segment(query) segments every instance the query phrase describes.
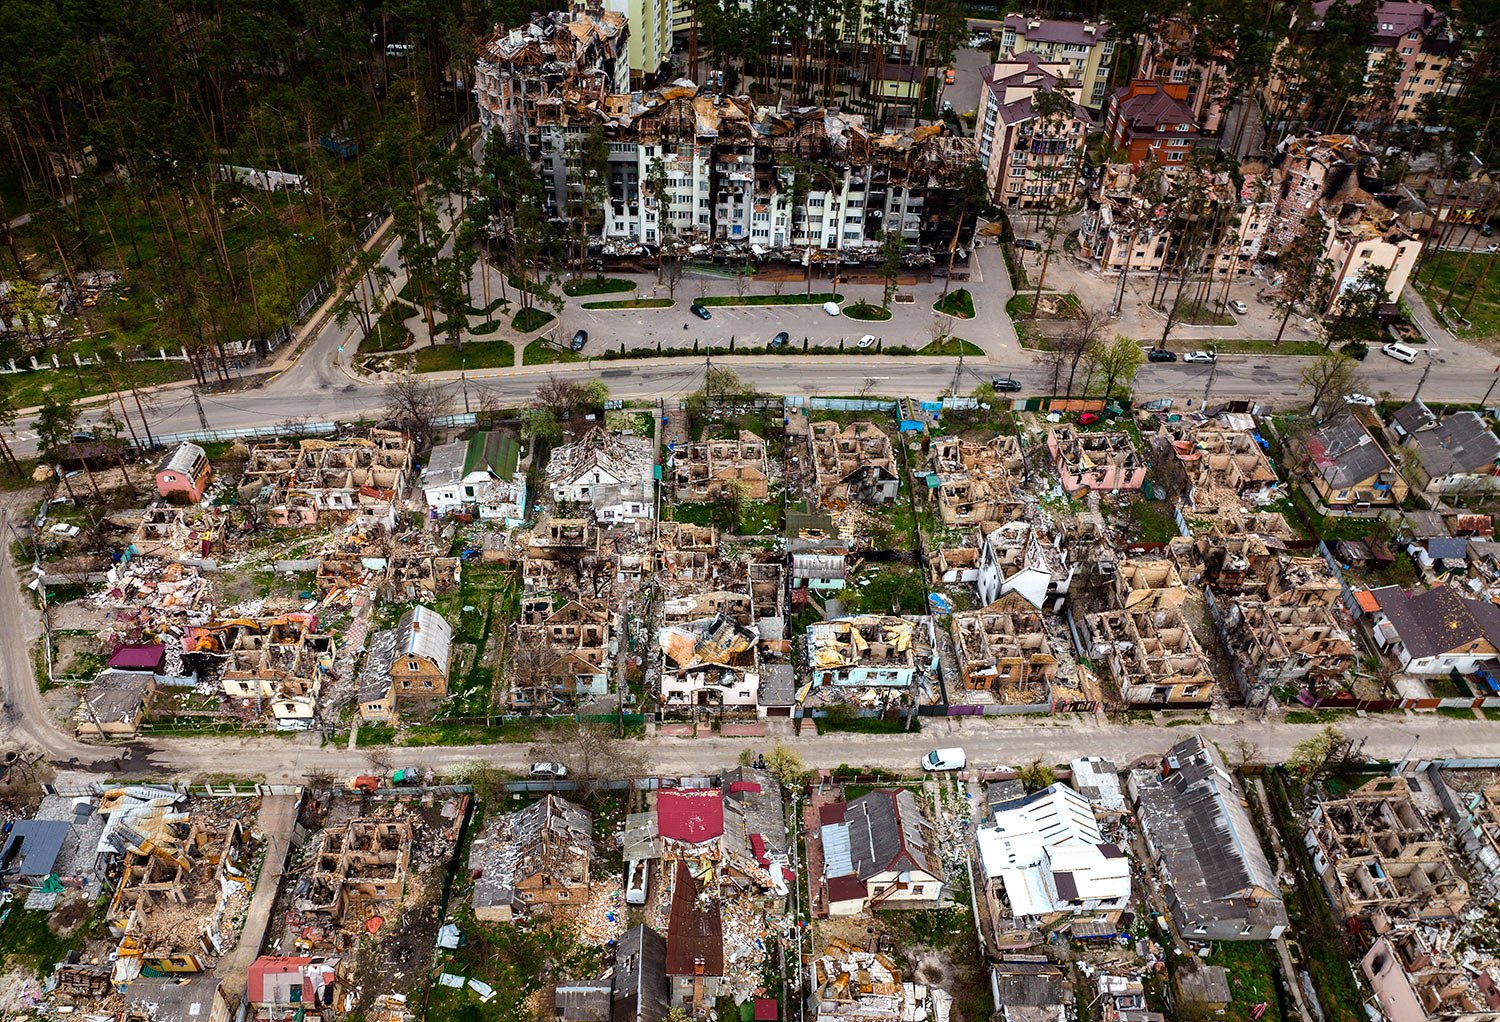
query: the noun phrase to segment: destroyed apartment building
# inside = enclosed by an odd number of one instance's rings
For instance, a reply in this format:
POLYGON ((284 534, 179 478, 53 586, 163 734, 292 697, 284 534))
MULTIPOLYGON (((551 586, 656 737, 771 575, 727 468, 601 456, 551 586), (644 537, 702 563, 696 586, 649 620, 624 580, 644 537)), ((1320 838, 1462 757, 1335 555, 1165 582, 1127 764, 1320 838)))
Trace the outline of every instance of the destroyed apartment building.
POLYGON ((294 902, 295 910, 306 915, 322 917, 336 927, 352 930, 362 927, 370 917, 389 913, 399 907, 405 895, 413 846, 413 824, 409 819, 384 817, 358 817, 319 831, 309 853, 294 902))
POLYGON ((903 617, 864 615, 811 624, 806 632, 807 662, 813 688, 808 697, 809 703, 846 702, 871 710, 894 706, 906 707, 934 702, 937 696, 939 666, 934 623, 930 617, 903 617))
POLYGON ((383 524, 388 528, 393 524, 396 502, 404 492, 413 460, 413 444, 404 433, 383 429, 370 429, 366 435, 329 439, 300 438, 296 446, 280 441, 252 446, 239 485, 240 503, 262 507, 268 523, 281 527, 325 524, 328 513, 383 524))
POLYGON ((1492 956, 1462 948, 1451 931, 1418 926, 1399 928, 1377 936, 1360 965, 1384 1017, 1392 1022, 1497 1022, 1500 1018, 1495 990, 1500 989, 1500 963, 1492 956))
POLYGON ((221 666, 219 681, 226 697, 240 700, 259 711, 269 709, 279 730, 309 729, 317 718, 319 694, 333 667, 336 644, 332 636, 318 632, 313 614, 295 612, 275 617, 214 620, 187 629, 183 641, 183 649, 221 666))
POLYGON ((1139 491, 1145 482, 1149 466, 1146 459, 1137 451, 1132 435, 1123 431, 1080 431, 1069 425, 1053 425, 1048 430, 1047 445, 1062 487, 1070 497, 1086 490, 1113 493, 1131 493, 1139 491))
POLYGON ((760 682, 757 633, 724 613, 665 626, 659 634, 662 665, 659 682, 662 709, 668 713, 703 710, 754 712, 758 704, 760 682))
POLYGON ((955 436, 946 436, 934 439, 928 453, 929 469, 925 478, 927 491, 936 500, 941 520, 945 526, 967 526, 990 522, 1007 522, 1019 517, 1025 501, 1022 484, 1025 478, 1024 462, 1019 438, 1002 434, 982 443, 955 436))
POLYGON ((1406 777, 1377 777, 1340 798, 1325 797, 1314 807, 1305 839, 1315 868, 1337 910, 1350 920, 1357 919, 1383 933, 1400 924, 1458 919, 1470 900, 1469 890, 1448 850, 1445 825, 1440 815, 1427 813, 1415 802, 1406 777))
POLYGON ((584 518, 548 517, 537 525, 525 538, 522 570, 523 584, 528 592, 540 590, 594 596, 603 595, 601 588, 607 588, 609 575, 601 569, 608 555, 599 528, 584 518), (605 587, 598 586, 599 580, 605 580, 605 587))
POLYGON ((810 455, 813 475, 813 488, 818 504, 827 508, 840 508, 852 503, 883 505, 893 503, 900 489, 900 474, 889 437, 879 426, 867 421, 857 421, 841 428, 838 422, 826 420, 812 423, 809 432, 810 455))
POLYGON ((1279 486, 1278 476, 1254 430, 1249 416, 1225 415, 1234 423, 1181 421, 1164 423, 1155 440, 1156 449, 1170 453, 1170 461, 1163 461, 1180 472, 1187 503, 1194 513, 1208 515, 1259 506, 1273 499, 1279 486))
POLYGON ((163 972, 203 972, 236 944, 254 883, 251 841, 236 818, 219 813, 213 803, 155 805, 148 797, 153 789, 125 789, 107 794, 99 807, 101 814, 112 819, 100 841, 101 849, 120 849, 123 853, 121 872, 106 912, 110 933, 119 940, 113 974, 116 984, 126 984, 148 969, 163 972))
POLYGON ((1252 601, 1233 601, 1224 624, 1234 671, 1247 706, 1263 705, 1275 685, 1300 685, 1304 691, 1318 693, 1342 688, 1359 656, 1346 623, 1341 605, 1278 605, 1252 601))
POLYGON ((1203 706, 1211 703, 1216 684, 1211 665, 1180 610, 1172 605, 1145 610, 1110 610, 1087 615, 1085 622, 1090 651, 1096 659, 1107 664, 1122 701, 1129 706, 1203 706))
POLYGON ((666 241, 697 255, 744 253, 796 261, 810 248, 813 261, 837 258, 844 265, 878 262, 879 237, 898 228, 910 250, 903 262, 929 265, 954 242, 966 250, 974 228, 974 212, 961 198, 965 169, 978 160, 978 145, 938 124, 924 124, 899 132, 871 132, 861 116, 816 106, 782 110, 755 105, 748 96, 724 96, 683 78, 646 91, 626 92, 621 39, 630 28, 609 11, 540 14, 525 28, 499 31, 482 49, 476 68, 476 98, 484 131, 498 130, 540 170, 545 212, 554 218, 572 217, 583 195, 577 175, 576 150, 591 128, 601 127, 609 144, 609 196, 593 241, 608 255, 639 255, 666 241), (831 170, 801 201, 794 201, 794 163, 814 159, 831 170), (651 165, 659 157, 670 187, 662 207, 647 190, 651 165))
POLYGON ((549 795, 515 813, 503 814, 489 822, 471 844, 468 867, 474 880, 472 904, 476 920, 504 922, 551 910, 553 906, 586 901, 591 882, 590 873, 594 850, 591 813, 557 796, 549 795))
POLYGON ((549 708, 601 697, 608 693, 611 663, 612 614, 604 600, 588 598, 563 600, 548 596, 533 596, 524 598, 520 618, 517 624, 510 697, 511 707, 521 709, 549 708))
POLYGON ((1057 678, 1058 664, 1042 614, 1019 601, 1020 607, 1008 610, 1004 601, 976 611, 962 611, 952 614, 952 630, 959 670, 965 689, 972 693, 984 693, 998 705, 1046 713, 1052 709, 1052 682, 1057 678))
POLYGON ((654 517, 655 457, 653 442, 649 438, 614 433, 596 426, 578 440, 558 447, 552 451, 546 470, 546 485, 555 503, 590 507, 599 524, 615 524, 654 517))
POLYGON ((207 558, 227 550, 224 513, 212 508, 197 506, 184 508, 162 503, 155 503, 145 508, 130 541, 139 556, 158 557, 167 560, 207 558))
POLYGON ((718 501, 727 488, 735 490, 741 500, 766 501, 770 492, 770 467, 765 439, 743 430, 737 438, 718 438, 689 443, 670 452, 666 473, 671 481, 674 499, 680 502, 718 501))

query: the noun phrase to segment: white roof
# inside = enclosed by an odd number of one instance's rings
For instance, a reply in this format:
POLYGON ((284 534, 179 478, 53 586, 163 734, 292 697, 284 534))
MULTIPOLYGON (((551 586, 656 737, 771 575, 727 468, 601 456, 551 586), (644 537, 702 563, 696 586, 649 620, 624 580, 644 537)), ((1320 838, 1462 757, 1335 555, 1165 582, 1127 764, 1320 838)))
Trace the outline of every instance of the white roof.
POLYGON ((1090 804, 1072 788, 1057 783, 995 814, 995 825, 978 829, 976 839, 985 878, 1002 880, 1014 916, 1038 916, 1068 909, 1059 902, 1128 898, 1130 886, 1129 860, 1115 846, 1104 843, 1090 804), (1063 884, 1071 883, 1075 891, 1059 896, 1057 874, 1067 874, 1063 884))
POLYGON ((1126 808, 1117 769, 1114 763, 1101 757, 1085 757, 1070 761, 1073 785, 1093 804, 1112 812, 1122 812, 1126 808))

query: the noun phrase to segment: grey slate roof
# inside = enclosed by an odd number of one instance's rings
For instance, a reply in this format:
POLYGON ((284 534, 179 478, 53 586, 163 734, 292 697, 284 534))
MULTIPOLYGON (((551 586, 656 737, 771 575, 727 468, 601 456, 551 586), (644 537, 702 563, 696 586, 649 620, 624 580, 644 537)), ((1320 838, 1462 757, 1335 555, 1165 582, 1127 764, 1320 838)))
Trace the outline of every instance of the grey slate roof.
POLYGON ((1287 918, 1276 875, 1267 859, 1240 793, 1216 751, 1197 735, 1174 744, 1166 759, 1171 771, 1157 783, 1143 785, 1138 801, 1139 815, 1148 839, 1160 858, 1175 901, 1189 926, 1213 922, 1265 926, 1286 925, 1287 918), (1252 903, 1245 896, 1251 889, 1259 892, 1252 903))
POLYGON ((910 790, 877 789, 847 803, 845 819, 849 829, 851 852, 855 873, 863 880, 887 871, 923 870, 939 877, 943 876, 942 866, 931 845, 929 832, 932 826, 922 817, 914 796, 910 790))
POLYGON ((1500 608, 1488 601, 1463 599, 1456 587, 1444 585, 1413 595, 1396 586, 1384 587, 1373 591, 1381 610, 1395 628, 1402 643, 1413 658, 1437 656, 1463 647, 1482 638, 1500 646, 1500 608))
POLYGON ((1412 434, 1411 440, 1416 444, 1423 469, 1429 477, 1466 474, 1488 474, 1500 458, 1500 440, 1477 412, 1465 411, 1449 415, 1431 428, 1412 434))
POLYGON ((0 880, 12 877, 40 877, 51 873, 72 825, 66 821, 27 819, 15 822, 0 851, 0 880))
POLYGON ((1402 432, 1409 434, 1432 427, 1437 421, 1437 416, 1419 399, 1408 403, 1394 413, 1392 417, 1392 424, 1399 427, 1402 432))
POLYGON ((993 976, 1001 1004, 1029 1007, 1048 1007, 1063 1004, 1063 974, 1058 967, 1049 963, 1022 961, 1003 961, 993 967, 993 976))
POLYGON ((648 926, 638 925, 621 936, 616 948, 611 1022, 663 1022, 670 1004, 670 990, 666 972, 666 942, 663 936, 648 926))
POLYGON ((1382 472, 1393 471, 1391 463, 1383 450, 1366 429, 1346 408, 1333 416, 1306 439, 1306 449, 1315 470, 1335 489, 1350 488, 1382 472))
POLYGON ((1004 27, 1014 31, 1029 43, 1053 43, 1090 46, 1110 38, 1108 23, 1101 23, 1029 18, 1020 14, 1011 14, 1004 19, 1004 27), (1090 24, 1097 30, 1093 34, 1086 30, 1090 24))
POLYGON ((89 707, 87 718, 103 723, 132 722, 141 709, 152 682, 152 675, 141 672, 108 670, 100 673, 85 691, 84 697, 89 707))
POLYGON ((610 1022, 612 986, 610 979, 603 978, 559 984, 555 989, 554 995, 555 1017, 566 1022, 610 1022))
POLYGON ((506 814, 493 821, 471 845, 469 867, 480 874, 474 881, 472 904, 476 908, 513 904, 515 898, 515 884, 545 868, 543 849, 547 839, 592 849, 592 814, 556 795, 549 795, 514 813, 506 814))

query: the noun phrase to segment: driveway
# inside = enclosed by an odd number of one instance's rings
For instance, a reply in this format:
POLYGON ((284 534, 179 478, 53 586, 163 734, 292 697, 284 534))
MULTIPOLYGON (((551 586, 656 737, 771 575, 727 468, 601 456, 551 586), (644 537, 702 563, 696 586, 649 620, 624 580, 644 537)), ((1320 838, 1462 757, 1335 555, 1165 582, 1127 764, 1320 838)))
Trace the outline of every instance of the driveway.
POLYGON ((265 795, 262 799, 256 827, 266 839, 266 852, 239 941, 235 947, 220 960, 216 972, 231 997, 244 997, 249 967, 260 954, 290 847, 299 800, 295 795, 265 795))

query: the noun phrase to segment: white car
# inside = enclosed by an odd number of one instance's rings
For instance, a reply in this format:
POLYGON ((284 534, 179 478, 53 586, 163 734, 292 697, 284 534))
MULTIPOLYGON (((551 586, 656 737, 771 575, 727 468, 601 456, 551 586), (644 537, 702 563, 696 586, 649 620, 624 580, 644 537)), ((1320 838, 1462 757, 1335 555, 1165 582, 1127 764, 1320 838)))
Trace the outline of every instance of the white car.
POLYGON ((1381 350, 1386 355, 1404 363, 1410 364, 1415 361, 1417 354, 1415 349, 1399 343, 1391 342, 1383 346, 1381 350))
POLYGON ((568 771, 565 765, 553 762, 539 762, 530 765, 529 775, 532 779, 543 780, 561 780, 567 777, 568 771))
POLYGON ((81 531, 78 526, 63 522, 59 522, 52 525, 49 531, 55 534, 66 536, 70 538, 75 538, 79 536, 81 531))
POLYGON ((1376 405, 1375 399, 1369 396, 1356 392, 1345 394, 1344 399, 1347 404, 1354 404, 1372 407, 1376 405))
POLYGON ((831 316, 838 316, 842 313, 838 302, 830 301, 824 303, 822 308, 825 313, 831 316))
POLYGON ((1231 300, 1228 304, 1230 309, 1234 312, 1241 315, 1245 314, 1248 310, 1246 303, 1240 300, 1231 300))
POLYGON ((1212 363, 1216 361, 1216 353, 1204 350, 1195 350, 1184 353, 1181 360, 1188 363, 1212 363))
POLYGON ((954 747, 936 749, 925 756, 922 761, 923 771, 949 771, 962 770, 966 764, 966 754, 964 748, 954 747))
POLYGON ((870 347, 874 344, 876 339, 874 335, 865 335, 857 341, 857 347, 861 349, 865 349, 870 347))

